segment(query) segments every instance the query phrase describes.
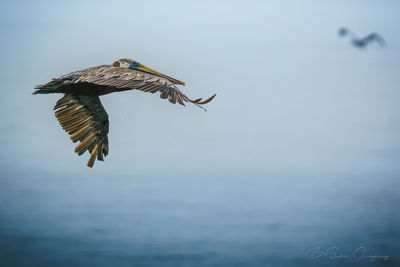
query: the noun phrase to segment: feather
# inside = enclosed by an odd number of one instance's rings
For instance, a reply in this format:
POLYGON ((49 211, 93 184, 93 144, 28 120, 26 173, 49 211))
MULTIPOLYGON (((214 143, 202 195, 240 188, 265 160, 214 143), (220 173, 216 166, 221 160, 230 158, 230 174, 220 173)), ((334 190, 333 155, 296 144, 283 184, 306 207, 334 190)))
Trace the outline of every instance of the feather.
POLYGON ((89 167, 93 167, 95 159, 96 159, 97 149, 97 144, 91 153, 91 156, 88 162, 87 166, 89 167))
POLYGON ((101 160, 103 160, 103 151, 108 152, 108 145, 103 144, 108 144, 108 140, 107 136, 108 132, 108 116, 97 96, 89 96, 81 95, 65 94, 57 103, 55 109, 56 117, 63 129, 71 135, 71 140, 74 142, 81 141, 75 149, 75 152, 81 155, 89 149, 92 155, 89 162, 92 167, 97 156, 101 160))

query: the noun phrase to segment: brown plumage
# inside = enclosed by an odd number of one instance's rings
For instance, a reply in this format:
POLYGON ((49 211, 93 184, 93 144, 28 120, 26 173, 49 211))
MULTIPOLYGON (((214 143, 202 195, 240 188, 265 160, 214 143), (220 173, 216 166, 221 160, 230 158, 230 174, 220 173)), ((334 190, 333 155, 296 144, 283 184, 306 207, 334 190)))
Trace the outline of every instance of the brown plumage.
POLYGON ((102 65, 70 73, 53 80, 46 84, 35 87, 36 91, 32 94, 64 93, 64 96, 58 100, 54 108, 56 117, 63 129, 70 135, 73 142, 79 142, 79 145, 75 148, 75 152, 81 155, 88 150, 91 155, 87 166, 92 167, 96 158, 102 161, 104 156, 108 155, 108 139, 107 135, 109 130, 108 116, 100 101, 99 96, 114 92, 136 89, 141 91, 153 93, 160 92, 160 97, 174 104, 177 102, 182 105, 186 102, 192 103, 204 109, 201 105, 209 103, 215 96, 215 94, 206 100, 200 98, 193 100, 189 98, 178 89, 175 85, 184 83, 153 70, 141 64, 129 59, 121 59, 114 62, 110 65, 102 65))

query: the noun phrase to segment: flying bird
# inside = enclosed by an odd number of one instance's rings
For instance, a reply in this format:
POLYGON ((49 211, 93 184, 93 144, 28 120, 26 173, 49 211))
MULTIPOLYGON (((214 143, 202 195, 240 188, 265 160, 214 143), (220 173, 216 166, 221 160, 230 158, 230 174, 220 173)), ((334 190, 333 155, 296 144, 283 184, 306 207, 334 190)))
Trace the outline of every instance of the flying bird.
POLYGON ((360 48, 364 48, 370 43, 376 41, 379 45, 383 46, 385 45, 385 41, 384 40, 379 34, 375 33, 371 33, 368 35, 362 38, 357 38, 357 37, 353 32, 346 28, 340 28, 338 34, 343 37, 349 35, 350 35, 351 39, 351 43, 356 47, 362 49, 360 48))
POLYGON ((77 71, 64 75, 45 84, 36 86, 33 94, 64 93, 63 97, 58 100, 54 108, 56 118, 64 130, 71 135, 71 139, 74 143, 79 141, 79 145, 75 148, 75 152, 80 155, 89 150, 90 156, 87 166, 92 168, 96 158, 102 162, 109 151, 108 141, 109 123, 108 116, 98 96, 116 92, 130 90, 134 89, 152 93, 160 92, 161 99, 168 99, 172 104, 178 103, 185 106, 184 102, 190 102, 200 107, 205 110, 201 105, 207 104, 214 98, 216 94, 205 100, 201 98, 193 100, 189 98, 178 89, 175 85, 185 85, 185 83, 158 72, 131 59, 120 59, 109 65, 102 65, 77 71))

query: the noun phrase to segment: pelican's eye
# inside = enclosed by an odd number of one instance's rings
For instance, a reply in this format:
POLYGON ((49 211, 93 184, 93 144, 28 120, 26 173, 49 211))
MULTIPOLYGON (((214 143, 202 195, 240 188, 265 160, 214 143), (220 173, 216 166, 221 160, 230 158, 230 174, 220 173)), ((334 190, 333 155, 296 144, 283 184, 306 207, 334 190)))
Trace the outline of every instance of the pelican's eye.
POLYGON ((138 67, 139 65, 139 63, 135 61, 132 61, 129 66, 130 69, 134 69, 138 67))

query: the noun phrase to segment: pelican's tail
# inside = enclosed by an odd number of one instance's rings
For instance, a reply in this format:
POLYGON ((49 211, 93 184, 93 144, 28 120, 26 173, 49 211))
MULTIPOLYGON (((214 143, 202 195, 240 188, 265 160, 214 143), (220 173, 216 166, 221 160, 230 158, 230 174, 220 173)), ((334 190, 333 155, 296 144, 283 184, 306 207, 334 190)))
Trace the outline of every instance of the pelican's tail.
POLYGON ((32 93, 33 95, 38 94, 46 94, 53 93, 57 93, 61 92, 57 89, 63 84, 64 84, 65 80, 57 79, 53 79, 53 80, 47 83, 42 85, 38 85, 33 89, 37 90, 32 93))

